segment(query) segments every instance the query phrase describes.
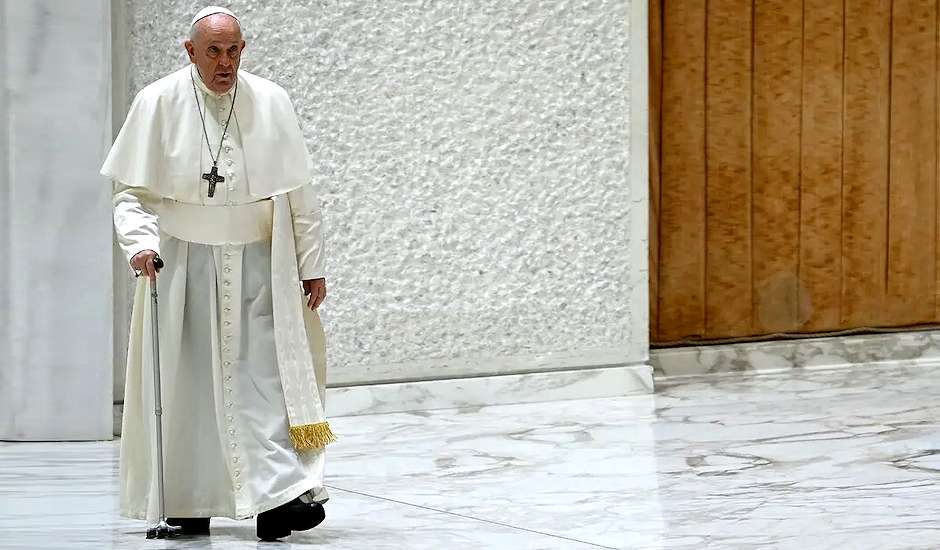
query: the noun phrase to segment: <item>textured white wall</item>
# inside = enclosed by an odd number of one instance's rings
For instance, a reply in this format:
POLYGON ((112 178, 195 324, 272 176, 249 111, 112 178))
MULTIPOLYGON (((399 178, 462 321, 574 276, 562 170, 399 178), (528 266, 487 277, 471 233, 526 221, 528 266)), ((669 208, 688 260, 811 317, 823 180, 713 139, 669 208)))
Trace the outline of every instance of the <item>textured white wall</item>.
MULTIPOLYGON (((646 181, 630 182, 630 2, 626 0, 533 1, 479 0, 403 1, 355 0, 281 1, 224 3, 241 17, 248 44, 242 67, 282 84, 294 99, 322 187, 328 239, 330 296, 323 312, 330 338, 331 385, 642 362, 647 354, 646 237, 646 181)), ((187 62, 181 45, 191 16, 204 2, 127 0, 129 93, 187 62)))

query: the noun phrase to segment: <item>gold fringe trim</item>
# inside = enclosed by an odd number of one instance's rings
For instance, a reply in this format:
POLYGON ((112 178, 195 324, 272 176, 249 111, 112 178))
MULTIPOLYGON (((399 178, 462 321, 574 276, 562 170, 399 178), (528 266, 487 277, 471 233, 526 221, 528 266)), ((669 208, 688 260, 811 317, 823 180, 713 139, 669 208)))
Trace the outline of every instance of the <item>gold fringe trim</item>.
POLYGON ((323 448, 328 444, 336 441, 336 437, 331 430, 328 422, 323 422, 289 427, 289 435, 296 449, 302 451, 323 448))

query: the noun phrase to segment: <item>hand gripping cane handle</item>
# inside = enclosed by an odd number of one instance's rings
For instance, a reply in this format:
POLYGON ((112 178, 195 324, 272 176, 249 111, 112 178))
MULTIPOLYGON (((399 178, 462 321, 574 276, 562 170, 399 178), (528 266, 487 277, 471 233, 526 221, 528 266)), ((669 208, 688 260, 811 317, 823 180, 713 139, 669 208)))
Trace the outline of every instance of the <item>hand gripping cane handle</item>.
MULTIPOLYGON (((147 530, 147 539, 153 539, 174 538, 180 534, 181 528, 177 526, 169 526, 166 521, 164 475, 163 437, 162 430, 162 407, 159 344, 158 295, 155 281, 151 281, 150 286, 152 303, 151 304, 151 318, 153 361, 155 418, 157 482, 159 524, 147 530)), ((164 261, 157 255, 153 260, 154 266, 158 270, 164 267, 164 261)))

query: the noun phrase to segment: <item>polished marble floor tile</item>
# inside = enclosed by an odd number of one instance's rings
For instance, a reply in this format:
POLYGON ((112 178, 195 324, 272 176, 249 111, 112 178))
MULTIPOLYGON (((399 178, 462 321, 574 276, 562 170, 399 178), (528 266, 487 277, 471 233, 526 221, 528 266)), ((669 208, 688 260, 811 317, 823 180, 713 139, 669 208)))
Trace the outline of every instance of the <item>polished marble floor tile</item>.
MULTIPOLYGON (((333 488, 333 499, 328 504, 329 519, 315 530, 290 537, 285 543, 261 543, 255 538, 253 521, 212 520, 212 537, 184 538, 171 541, 146 541, 143 536, 144 522, 121 519, 116 515, 116 445, 108 443, 4 444, 1 448, 0 548, 35 549, 101 549, 110 548, 201 549, 284 548, 312 546, 341 549, 458 548, 481 548, 500 547, 533 549, 566 548, 569 542, 563 539, 453 515, 333 488)), ((588 545, 574 544, 572 548, 592 548, 588 545)))
POLYGON ((326 522, 315 530, 293 536, 279 546, 255 542, 252 521, 214 520, 212 538, 167 542, 143 541, 143 523, 116 517, 116 443, 0 444, 0 548, 210 548, 463 549, 589 549, 940 549, 940 500, 935 496, 940 475, 940 369, 899 366, 810 372, 797 369, 782 375, 715 377, 659 387, 657 395, 337 418, 333 424, 341 439, 331 448, 328 478, 332 494, 326 522))
POLYGON ((12 444, 0 444, 0 548, 21 550, 44 549, 249 549, 281 549, 314 547, 347 550, 420 548, 437 549, 517 548, 534 550, 564 548, 589 549, 594 547, 557 537, 436 511, 422 507, 359 494, 332 487, 327 520, 315 530, 293 535, 281 543, 264 543, 256 540, 253 520, 240 521, 212 519, 212 537, 186 537, 169 541, 147 541, 143 535, 145 523, 121 518, 116 514, 117 443, 68 443, 12 444))

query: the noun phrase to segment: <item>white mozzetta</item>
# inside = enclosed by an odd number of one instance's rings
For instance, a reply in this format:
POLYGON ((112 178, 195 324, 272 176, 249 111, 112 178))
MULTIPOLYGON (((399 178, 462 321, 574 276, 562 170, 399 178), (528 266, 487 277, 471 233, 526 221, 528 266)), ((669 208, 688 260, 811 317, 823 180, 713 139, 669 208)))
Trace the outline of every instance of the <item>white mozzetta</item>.
MULTIPOLYGON (((537 3, 482 0, 475 2, 237 1, 225 4, 241 18, 248 43, 243 67, 284 86, 293 100, 313 158, 314 176, 323 191, 330 295, 322 311, 327 330, 331 385, 493 374, 526 371, 644 363, 647 337, 646 240, 647 183, 642 165, 630 165, 630 151, 646 146, 631 144, 631 118, 631 103, 642 106, 646 100, 631 97, 636 66, 631 61, 631 2, 607 0, 537 3)), ((186 63, 182 47, 195 7, 191 1, 127 1, 129 94, 186 63)))
POLYGON ((110 2, 99 0, 77 2, 2 0, 0 6, 0 70, 3 90, 0 94, 0 149, 0 297, 0 439, 110 439, 112 431, 112 250, 109 189, 96 172, 110 143, 110 2))

